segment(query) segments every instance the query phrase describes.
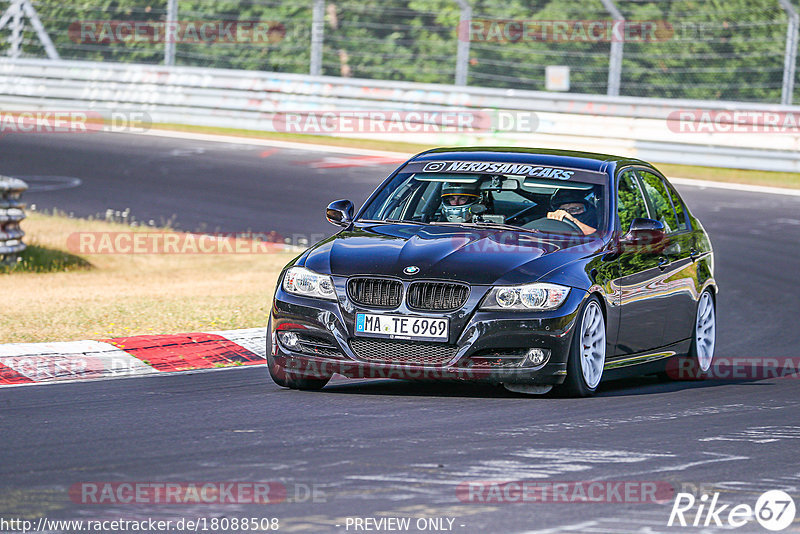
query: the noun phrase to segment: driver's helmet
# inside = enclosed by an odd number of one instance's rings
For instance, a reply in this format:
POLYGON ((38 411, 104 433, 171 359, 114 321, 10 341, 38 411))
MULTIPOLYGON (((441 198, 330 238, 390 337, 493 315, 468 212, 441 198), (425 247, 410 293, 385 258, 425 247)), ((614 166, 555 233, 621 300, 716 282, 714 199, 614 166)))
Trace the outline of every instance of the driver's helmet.
POLYGON ((461 183, 445 183, 442 189, 441 197, 442 201, 442 211, 446 218, 450 222, 468 222, 471 218, 470 207, 479 202, 480 196, 479 185, 476 183, 471 184, 461 183))
POLYGON ((586 199, 588 192, 584 190, 568 189, 564 188, 557 191, 551 196, 550 203, 553 211, 561 209, 570 204, 580 204, 583 208, 574 207, 567 210, 570 214, 582 223, 594 228, 597 226, 597 215, 595 206, 586 199))

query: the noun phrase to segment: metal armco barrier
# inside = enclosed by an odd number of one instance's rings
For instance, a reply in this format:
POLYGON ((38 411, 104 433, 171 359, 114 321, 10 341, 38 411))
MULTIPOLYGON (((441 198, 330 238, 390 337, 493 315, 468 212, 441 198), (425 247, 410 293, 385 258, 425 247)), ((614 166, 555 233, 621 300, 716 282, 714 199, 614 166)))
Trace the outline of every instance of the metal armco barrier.
POLYGON ((0 176, 0 264, 11 264, 17 261, 18 254, 27 247, 22 241, 24 234, 19 225, 21 221, 25 218, 24 205, 21 201, 21 194, 28 189, 27 184, 21 180, 12 177, 0 176))
MULTIPOLYGON (((341 111, 488 110, 496 116, 501 113, 534 114, 536 126, 532 131, 501 127, 486 131, 463 133, 344 134, 336 131, 333 135, 417 142, 439 145, 483 144, 571 149, 617 154, 665 163, 794 172, 800 172, 800 135, 795 128, 781 133, 694 130, 684 131, 676 127, 673 119, 681 112, 702 110, 714 114, 738 112, 800 117, 800 107, 738 102, 679 100, 569 94, 276 73, 152 65, 27 59, 0 60, 0 112, 19 110, 96 110, 106 113, 144 113, 153 124, 170 123, 267 131, 276 131, 271 119, 277 111, 341 111)), ((297 132, 322 134, 326 132, 297 132)))

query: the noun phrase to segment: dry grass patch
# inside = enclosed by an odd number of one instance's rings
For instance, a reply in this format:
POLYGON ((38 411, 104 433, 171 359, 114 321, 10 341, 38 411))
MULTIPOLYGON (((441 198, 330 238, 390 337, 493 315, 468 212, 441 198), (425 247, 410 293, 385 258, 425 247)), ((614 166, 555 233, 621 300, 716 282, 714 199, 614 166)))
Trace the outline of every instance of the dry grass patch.
MULTIPOLYGON (((13 272, 0 275, 0 343, 59 341, 145 334, 172 333, 265 326, 275 282, 280 270, 296 254, 288 253, 267 254, 143 254, 135 255, 107 254, 81 255, 82 262, 70 264, 64 272, 13 272)), ((74 257, 67 248, 67 239, 75 232, 125 232, 137 230, 121 224, 31 213, 23 225, 27 242, 43 254, 64 258, 74 257)), ((138 231, 154 231, 150 228, 138 231)))

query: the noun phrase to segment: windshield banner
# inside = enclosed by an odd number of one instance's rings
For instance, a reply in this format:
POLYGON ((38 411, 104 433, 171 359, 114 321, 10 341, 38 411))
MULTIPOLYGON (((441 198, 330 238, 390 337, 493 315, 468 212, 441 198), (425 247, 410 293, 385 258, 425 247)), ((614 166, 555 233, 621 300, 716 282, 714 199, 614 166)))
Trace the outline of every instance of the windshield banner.
POLYGON ((606 174, 577 169, 556 167, 525 163, 481 161, 446 161, 411 161, 403 168, 401 172, 428 173, 453 173, 476 174, 494 174, 513 175, 561 180, 579 180, 597 182, 599 178, 605 182, 606 174))

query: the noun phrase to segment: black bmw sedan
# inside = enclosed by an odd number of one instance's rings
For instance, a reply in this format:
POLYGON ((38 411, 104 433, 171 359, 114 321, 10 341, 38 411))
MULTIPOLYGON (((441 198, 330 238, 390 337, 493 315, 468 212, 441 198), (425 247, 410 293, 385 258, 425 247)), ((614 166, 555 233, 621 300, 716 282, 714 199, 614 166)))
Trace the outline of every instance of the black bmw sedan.
POLYGON ((302 389, 322 389, 334 373, 353 377, 480 381, 501 384, 513 392, 546 393, 554 387, 571 396, 593 395, 602 380, 634 374, 666 373, 669 362, 688 362, 702 372, 709 370, 714 353, 716 288, 712 247, 706 232, 662 173, 644 161, 591 153, 537 149, 476 147, 436 149, 417 155, 395 170, 374 192, 356 214, 351 201, 337 200, 327 207, 327 220, 343 229, 308 249, 287 265, 279 277, 270 316, 267 340, 268 367, 273 380, 281 386, 302 389))

